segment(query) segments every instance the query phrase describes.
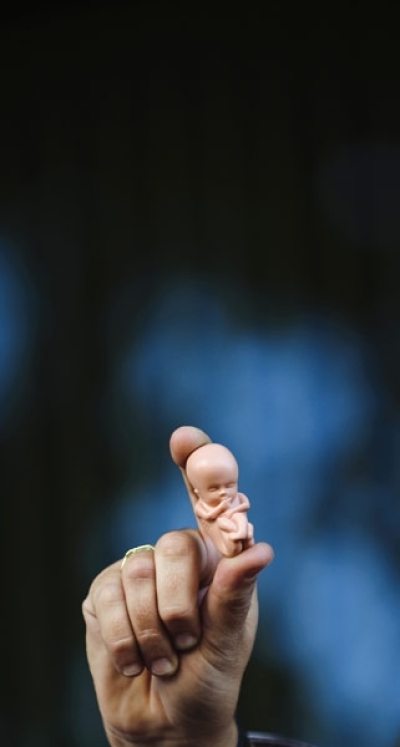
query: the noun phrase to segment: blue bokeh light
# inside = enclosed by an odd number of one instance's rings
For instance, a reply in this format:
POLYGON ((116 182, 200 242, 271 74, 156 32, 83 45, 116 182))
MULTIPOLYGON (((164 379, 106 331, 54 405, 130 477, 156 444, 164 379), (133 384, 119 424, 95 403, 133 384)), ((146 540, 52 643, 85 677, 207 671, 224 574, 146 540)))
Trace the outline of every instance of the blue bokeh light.
POLYGON ((32 289, 28 285, 17 259, 16 251, 5 241, 0 241, 0 426, 3 425, 17 394, 21 392, 21 380, 29 368, 29 362, 34 332, 35 317, 34 313, 32 289))
MULTIPOLYGON (((256 537, 271 542, 277 555, 274 564, 260 578, 261 621, 268 618, 268 642, 260 634, 259 654, 292 666, 301 676, 332 741, 325 747, 354 747, 355 742, 366 747, 385 747, 393 741, 400 722, 398 706, 400 639, 397 623, 400 609, 399 580, 373 524, 358 526, 351 512, 329 516, 328 499, 343 505, 364 500, 366 514, 382 502, 393 515, 392 530, 399 532, 399 518, 394 499, 394 483, 375 484, 372 490, 367 473, 349 477, 346 465, 359 458, 375 429, 383 398, 376 375, 376 361, 362 337, 348 324, 309 313, 278 331, 266 323, 264 330, 235 326, 225 298, 212 287, 190 281, 162 291, 154 312, 117 370, 118 386, 134 409, 138 402, 148 418, 164 428, 187 422, 197 425, 230 447, 240 460, 240 489, 249 496, 256 537)), ((154 543, 162 532, 194 524, 191 508, 174 467, 155 478, 153 483, 126 489, 110 528, 116 558, 127 547, 147 541, 154 543)))

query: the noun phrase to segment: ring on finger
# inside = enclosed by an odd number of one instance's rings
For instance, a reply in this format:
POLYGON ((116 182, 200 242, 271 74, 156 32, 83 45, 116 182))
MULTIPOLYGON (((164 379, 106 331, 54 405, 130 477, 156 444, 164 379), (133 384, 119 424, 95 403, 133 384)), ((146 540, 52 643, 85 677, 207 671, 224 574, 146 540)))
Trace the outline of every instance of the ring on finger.
POLYGON ((155 549, 153 545, 149 544, 144 544, 130 549, 126 552, 121 564, 121 569, 123 568, 126 562, 132 555, 144 552, 154 552, 155 549))

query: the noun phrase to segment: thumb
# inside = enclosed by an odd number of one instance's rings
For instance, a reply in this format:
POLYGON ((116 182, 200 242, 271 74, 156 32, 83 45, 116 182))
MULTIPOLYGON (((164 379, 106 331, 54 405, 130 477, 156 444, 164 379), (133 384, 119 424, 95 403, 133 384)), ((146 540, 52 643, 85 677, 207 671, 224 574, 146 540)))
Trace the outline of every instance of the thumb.
POLYGON ((204 657, 215 667, 221 671, 235 672, 241 674, 245 669, 253 647, 258 621, 258 609, 256 583, 259 573, 272 562, 274 555, 272 547, 261 541, 234 557, 222 559, 219 563, 202 605, 202 622, 203 626, 202 647, 204 657))

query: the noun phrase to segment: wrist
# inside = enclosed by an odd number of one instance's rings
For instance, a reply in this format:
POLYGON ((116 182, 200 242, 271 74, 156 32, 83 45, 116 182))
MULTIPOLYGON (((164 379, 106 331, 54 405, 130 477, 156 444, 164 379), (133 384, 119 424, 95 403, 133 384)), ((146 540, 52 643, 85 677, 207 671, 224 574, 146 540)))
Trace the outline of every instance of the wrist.
POLYGON ((234 719, 230 724, 223 729, 206 734, 199 734, 196 729, 192 729, 194 733, 189 736, 185 735, 162 735, 153 738, 145 737, 137 739, 131 736, 118 734, 106 728, 106 734, 110 747, 238 747, 238 728, 234 719))

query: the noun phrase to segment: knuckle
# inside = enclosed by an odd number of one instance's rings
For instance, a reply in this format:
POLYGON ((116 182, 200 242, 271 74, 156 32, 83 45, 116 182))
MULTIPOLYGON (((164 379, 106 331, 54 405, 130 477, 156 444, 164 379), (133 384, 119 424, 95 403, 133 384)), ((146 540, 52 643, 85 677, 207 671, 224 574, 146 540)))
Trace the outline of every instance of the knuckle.
POLYGON ((108 649, 109 655, 117 671, 125 675, 131 676, 135 676, 139 674, 143 671, 143 663, 137 649, 136 642, 132 635, 125 637, 120 637, 108 640, 108 649))
POLYGON ((147 553, 130 559, 124 567, 122 572, 124 579, 131 581, 148 579, 152 580, 155 576, 154 560, 151 554, 147 553))
POLYGON ((163 606, 162 613, 163 622, 168 626, 172 623, 190 621, 196 617, 197 613, 197 609, 195 607, 185 606, 178 604, 171 603, 163 606))
POLYGON ((157 544, 157 549, 165 556, 172 558, 185 558, 190 554, 193 544, 192 538, 186 533, 179 531, 171 531, 161 537, 157 544))
POLYGON ((93 612, 92 607, 90 603, 89 597, 86 597, 81 604, 81 609, 83 617, 87 616, 85 615, 93 614, 93 612))
POLYGON ((96 607, 108 607, 113 605, 122 601, 122 592, 120 583, 111 580, 99 586, 94 593, 96 607))
POLYGON ((124 660, 127 653, 132 653, 134 646, 134 641, 133 636, 120 637, 116 634, 115 636, 111 635, 108 641, 108 648, 110 653, 115 661, 124 660))
POLYGON ((162 639, 162 635, 158 629, 154 628, 145 628, 140 630, 136 631, 136 638, 139 646, 149 648, 153 645, 158 643, 162 639))

